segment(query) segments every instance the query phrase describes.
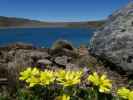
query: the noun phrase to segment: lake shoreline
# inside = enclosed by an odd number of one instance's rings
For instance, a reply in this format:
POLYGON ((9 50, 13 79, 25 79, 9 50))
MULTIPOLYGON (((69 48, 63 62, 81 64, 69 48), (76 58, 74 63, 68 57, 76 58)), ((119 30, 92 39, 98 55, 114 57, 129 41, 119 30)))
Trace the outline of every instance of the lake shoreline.
POLYGON ((56 28, 54 29, 59 28, 74 29, 94 29, 96 28, 83 27, 0 27, 0 29, 41 29, 45 28, 43 29, 47 28, 51 29, 49 28, 56 28))

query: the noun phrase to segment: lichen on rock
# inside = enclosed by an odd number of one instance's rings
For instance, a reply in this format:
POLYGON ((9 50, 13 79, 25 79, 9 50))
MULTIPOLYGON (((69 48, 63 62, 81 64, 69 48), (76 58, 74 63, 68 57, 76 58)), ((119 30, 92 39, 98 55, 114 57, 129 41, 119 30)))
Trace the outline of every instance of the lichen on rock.
POLYGON ((107 22, 101 30, 99 30, 96 32, 91 40, 90 46, 91 50, 92 53, 109 61, 114 64, 118 67, 122 68, 125 71, 129 72, 133 72, 133 2, 131 1, 128 5, 120 9, 115 12, 108 18, 107 22))

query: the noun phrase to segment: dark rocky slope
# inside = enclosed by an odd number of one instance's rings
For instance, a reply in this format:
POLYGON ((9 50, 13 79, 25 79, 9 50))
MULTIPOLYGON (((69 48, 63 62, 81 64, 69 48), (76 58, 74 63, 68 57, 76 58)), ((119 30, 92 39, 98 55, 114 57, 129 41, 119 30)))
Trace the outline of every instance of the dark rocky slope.
POLYGON ((91 52, 96 55, 102 58, 103 59, 105 59, 110 62, 114 64, 115 66, 113 67, 121 68, 125 71, 133 73, 133 2, 130 2, 129 4, 113 13, 108 19, 107 22, 103 28, 95 33, 91 41, 90 48, 91 46, 91 52))

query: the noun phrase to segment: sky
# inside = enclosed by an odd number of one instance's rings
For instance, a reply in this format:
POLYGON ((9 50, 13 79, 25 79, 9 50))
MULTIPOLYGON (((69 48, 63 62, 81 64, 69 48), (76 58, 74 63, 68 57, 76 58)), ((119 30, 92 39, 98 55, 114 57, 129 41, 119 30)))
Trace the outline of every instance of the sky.
POLYGON ((74 22, 79 21, 86 21, 97 20, 101 20, 106 19, 108 15, 109 15, 117 9, 118 9, 125 5, 130 1, 133 1, 131 0, 0 0, 0 16, 14 17, 27 18, 36 20, 47 21, 69 21, 67 22, 72 21, 74 22))

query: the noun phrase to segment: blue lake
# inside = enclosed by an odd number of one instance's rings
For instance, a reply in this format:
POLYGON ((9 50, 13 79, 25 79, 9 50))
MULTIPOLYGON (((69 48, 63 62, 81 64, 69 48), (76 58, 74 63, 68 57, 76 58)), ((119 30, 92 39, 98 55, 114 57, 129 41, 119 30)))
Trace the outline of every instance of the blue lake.
POLYGON ((56 40, 63 39, 70 41, 75 47, 79 47, 80 45, 85 44, 87 45, 89 42, 89 41, 93 34, 94 30, 86 28, 15 28, 17 29, 13 28, 9 28, 11 29, 0 29, 0 45, 4 45, 12 43, 19 42, 30 43, 36 46, 47 47, 51 47, 51 46, 56 40))

